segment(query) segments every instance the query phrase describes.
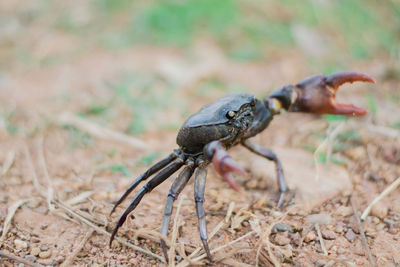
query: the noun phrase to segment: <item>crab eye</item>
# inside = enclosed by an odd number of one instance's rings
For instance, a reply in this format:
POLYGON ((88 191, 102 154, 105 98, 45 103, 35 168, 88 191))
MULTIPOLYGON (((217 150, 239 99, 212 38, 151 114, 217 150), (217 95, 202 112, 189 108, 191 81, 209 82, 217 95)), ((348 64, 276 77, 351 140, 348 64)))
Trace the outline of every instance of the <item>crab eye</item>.
POLYGON ((235 116, 236 112, 232 110, 228 111, 227 115, 226 113, 227 118, 231 119, 232 118, 235 116))

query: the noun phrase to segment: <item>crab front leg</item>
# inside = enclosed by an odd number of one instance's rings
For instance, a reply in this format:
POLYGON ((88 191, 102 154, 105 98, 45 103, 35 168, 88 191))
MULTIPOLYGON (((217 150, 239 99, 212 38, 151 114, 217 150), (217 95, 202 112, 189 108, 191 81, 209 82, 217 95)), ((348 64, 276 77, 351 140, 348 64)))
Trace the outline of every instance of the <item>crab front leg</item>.
POLYGON ((235 191, 240 192, 240 190, 233 180, 231 176, 231 172, 236 172, 244 176, 246 173, 229 155, 225 149, 220 141, 212 141, 204 147, 204 154, 212 161, 214 168, 219 175, 223 177, 226 181, 235 191))
POLYGON ((339 72, 327 76, 320 74, 307 78, 295 85, 286 86, 274 92, 265 99, 264 101, 268 102, 270 107, 274 110, 285 109, 291 112, 303 112, 319 114, 335 114, 359 116, 364 115, 369 111, 350 104, 341 104, 336 102, 336 95, 337 91, 342 84, 348 83, 352 83, 357 81, 375 83, 375 80, 371 77, 365 74, 354 72, 339 72))

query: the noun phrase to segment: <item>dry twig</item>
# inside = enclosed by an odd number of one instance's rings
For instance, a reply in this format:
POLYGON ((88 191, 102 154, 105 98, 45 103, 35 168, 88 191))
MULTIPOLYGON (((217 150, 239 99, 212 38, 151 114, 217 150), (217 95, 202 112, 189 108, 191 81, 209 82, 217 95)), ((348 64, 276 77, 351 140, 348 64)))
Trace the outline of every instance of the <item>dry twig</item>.
POLYGON ((176 213, 174 219, 172 231, 171 241, 171 245, 169 250, 168 253, 168 258, 169 266, 175 267, 175 259, 176 241, 178 234, 179 220, 179 216, 183 201, 184 197, 184 195, 182 195, 179 199, 179 200, 176 213))
MULTIPOLYGON (((212 255, 213 254, 219 251, 236 243, 255 233, 255 231, 250 231, 244 235, 224 245, 211 250, 212 255)), ((207 257, 206 253, 203 254, 193 259, 190 260, 193 262, 198 262, 203 259, 207 257)), ((176 266, 179 267, 185 267, 189 265, 190 263, 186 261, 183 261, 176 266)))
MULTIPOLYGON (((76 218, 80 221, 93 228, 97 232, 105 235, 110 237, 112 234, 94 224, 85 218, 74 211, 66 205, 60 201, 54 198, 51 202, 58 207, 64 210, 71 215, 76 218)), ((28 150, 27 146, 25 145, 24 153, 25 152, 29 167, 30 167, 33 180, 35 187, 39 193, 42 197, 46 198, 46 194, 44 188, 40 184, 38 180, 36 172, 33 165, 32 159, 28 150)), ((153 257, 165 263, 164 258, 147 250, 140 247, 134 245, 119 237, 115 237, 115 240, 126 246, 153 257)))
MULTIPOLYGON (((87 225, 91 227, 97 232, 105 235, 110 237, 111 235, 112 234, 103 229, 97 226, 88 220, 84 218, 65 205, 59 201, 55 200, 53 200, 56 205, 66 211, 74 217, 76 218, 87 225)), ((153 257, 165 263, 165 262, 164 258, 147 250, 132 244, 123 239, 119 237, 115 237, 114 239, 122 244, 127 246, 138 251, 153 257)))
POLYGON ((86 132, 98 138, 106 140, 115 141, 125 145, 128 145, 134 148, 146 151, 150 147, 146 143, 141 140, 113 130, 106 128, 100 126, 90 121, 77 116, 69 112, 64 112, 55 120, 62 125, 71 125, 77 127, 77 128, 86 132))
POLYGON ((49 174, 45 158, 44 151, 44 145, 43 136, 39 139, 38 146, 38 159, 44 174, 46 180, 47 186, 47 195, 46 197, 50 213, 54 210, 54 206, 51 203, 54 198, 54 193, 53 184, 49 174))
POLYGON ((391 184, 380 194, 374 199, 364 211, 361 216, 361 220, 365 220, 368 215, 369 215, 370 211, 374 205, 397 188, 398 187, 400 186, 400 177, 399 177, 391 184))
POLYGON ((9 170, 13 164, 15 159, 15 152, 13 151, 9 151, 7 155, 2 167, 1 174, 1 176, 4 176, 9 170))
POLYGON ((363 229, 361 221, 359 215, 359 213, 354 202, 356 202, 355 201, 354 197, 350 196, 350 199, 354 214, 359 230, 362 242, 363 245, 368 257, 371 267, 375 267, 375 263, 368 245, 364 230, 363 229))
POLYGON ((30 267, 42 267, 42 265, 33 263, 25 259, 18 256, 13 255, 6 252, 2 250, 0 250, 0 258, 2 257, 7 258, 16 262, 18 262, 30 267))
POLYGON ((7 216, 6 217, 3 228, 3 230, 2 234, 0 238, 0 248, 2 247, 3 243, 8 232, 9 227, 14 216, 17 210, 24 204, 30 200, 28 199, 22 199, 24 200, 19 200, 9 207, 7 216))
POLYGON ((337 135, 341 132, 343 127, 345 126, 345 122, 342 122, 335 128, 331 131, 328 131, 326 139, 318 146, 313 155, 315 168, 316 168, 316 180, 319 180, 320 169, 319 160, 319 154, 323 149, 327 148, 327 156, 326 163, 329 164, 331 154, 332 150, 332 144, 337 135))
POLYGON ((74 250, 70 256, 59 266, 62 267, 66 267, 71 266, 74 260, 77 255, 82 249, 85 245, 92 235, 94 231, 95 230, 91 229, 86 234, 84 238, 74 250))
POLYGON ((318 222, 317 224, 316 222, 315 226, 320 243, 321 247, 321 248, 325 256, 326 255, 327 257, 328 253, 325 247, 321 232, 318 222))

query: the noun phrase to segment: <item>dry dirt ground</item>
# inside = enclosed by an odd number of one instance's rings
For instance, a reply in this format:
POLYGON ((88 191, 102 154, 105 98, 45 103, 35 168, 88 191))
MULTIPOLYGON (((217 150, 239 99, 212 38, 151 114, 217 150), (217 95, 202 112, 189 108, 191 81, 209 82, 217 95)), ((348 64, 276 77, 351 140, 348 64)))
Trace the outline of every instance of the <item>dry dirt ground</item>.
MULTIPOLYGON (((113 215, 109 215, 113 205, 134 177, 174 149, 177 130, 186 117, 207 103, 226 93, 225 89, 211 89, 215 80, 228 84, 235 90, 236 85, 259 96, 267 96, 267 90, 298 81, 312 73, 303 68, 307 59, 297 52, 278 54, 267 63, 233 63, 210 41, 200 41, 189 53, 173 49, 137 46, 117 52, 95 49, 82 56, 66 58, 56 64, 45 65, 8 62, 0 80, 0 106, 2 118, 0 122, 0 266, 40 265, 89 266, 157 266, 164 265, 158 235, 165 200, 173 177, 148 194, 120 230, 118 236, 126 243, 114 242, 112 248, 108 247, 109 235, 128 200, 113 215), (139 78, 126 86, 138 91, 145 84, 158 100, 146 102, 147 108, 139 111, 155 113, 145 120, 146 129, 134 137, 122 135, 135 114, 109 83, 118 82, 122 72, 139 78), (205 93, 198 88, 212 86, 205 93), (174 84, 174 90, 169 91, 169 84, 174 84), (151 86, 146 81, 147 77, 151 77, 151 86)), ((303 175, 308 182, 304 187, 310 192, 318 191, 324 184, 324 178, 344 180, 330 173, 307 149, 320 147, 323 157, 331 157, 331 168, 339 169, 348 185, 322 195, 312 195, 305 200, 296 197, 281 210, 275 210, 277 194, 272 163, 257 159, 243 148, 233 148, 229 154, 248 171, 248 177, 235 177, 244 190, 239 195, 209 168, 205 197, 210 248, 214 250, 212 263, 207 262, 199 238, 193 198, 193 180, 188 184, 175 205, 175 209, 168 239, 173 246, 170 263, 179 266, 199 265, 220 266, 276 265, 289 266, 370 266, 372 261, 378 266, 400 266, 400 195, 398 189, 380 201, 361 225, 357 219, 372 200, 400 176, 400 131, 389 124, 398 121, 400 109, 398 80, 387 76, 387 59, 381 57, 366 64, 353 64, 352 69, 370 74, 377 79, 377 85, 349 85, 340 93, 339 100, 366 106, 366 94, 370 95, 370 106, 377 111, 362 118, 336 121, 306 114, 283 114, 275 119, 269 129, 255 138, 258 143, 281 151, 287 176, 303 175), (324 141, 329 148, 334 143, 332 153, 323 146, 324 141), (324 176, 316 180, 314 173, 324 176)), ((35 54, 55 52, 77 44, 75 40, 56 36, 49 43, 45 35, 35 41, 35 54)), ((292 188, 301 187, 291 177, 287 177, 292 188)))

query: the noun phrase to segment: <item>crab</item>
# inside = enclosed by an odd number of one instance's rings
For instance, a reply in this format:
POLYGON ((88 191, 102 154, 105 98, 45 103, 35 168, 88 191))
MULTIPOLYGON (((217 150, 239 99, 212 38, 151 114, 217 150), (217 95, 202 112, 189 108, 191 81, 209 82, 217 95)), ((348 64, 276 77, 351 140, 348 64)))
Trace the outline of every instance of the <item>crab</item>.
MULTIPOLYGON (((304 112, 318 114, 337 114, 353 116, 365 115, 368 111, 350 104, 340 104, 335 101, 336 92, 341 85, 358 81, 376 83, 373 78, 365 74, 354 72, 340 72, 325 76, 321 74, 312 76, 303 80, 295 85, 287 85, 273 92, 261 101, 248 93, 237 93, 229 94, 202 108, 196 113, 189 117, 180 129, 176 140, 179 147, 163 159, 156 163, 136 178, 125 192, 115 204, 111 212, 112 213, 140 183, 154 175, 136 194, 131 202, 119 219, 112 233, 110 240, 110 247, 118 230, 124 223, 129 215, 138 205, 144 196, 180 169, 185 166, 172 183, 166 200, 161 228, 161 235, 167 237, 174 202, 194 173, 194 196, 200 236, 203 246, 209 260, 211 261, 211 255, 207 240, 206 215, 203 205, 207 171, 207 167, 211 162, 218 174, 225 179, 234 190, 239 191, 239 187, 234 182, 231 175, 235 172, 244 175, 245 171, 228 155, 227 150, 233 146, 241 144, 252 152, 275 163, 280 196, 277 202, 277 208, 281 207, 285 199, 285 195, 289 190, 285 180, 282 165, 276 154, 271 150, 252 142, 250 138, 265 130, 275 115, 279 114, 283 110, 291 112, 304 112)), ((168 259, 166 245, 163 239, 161 239, 161 247, 166 259, 168 259)))

